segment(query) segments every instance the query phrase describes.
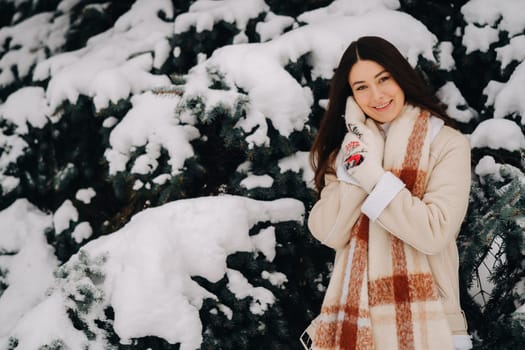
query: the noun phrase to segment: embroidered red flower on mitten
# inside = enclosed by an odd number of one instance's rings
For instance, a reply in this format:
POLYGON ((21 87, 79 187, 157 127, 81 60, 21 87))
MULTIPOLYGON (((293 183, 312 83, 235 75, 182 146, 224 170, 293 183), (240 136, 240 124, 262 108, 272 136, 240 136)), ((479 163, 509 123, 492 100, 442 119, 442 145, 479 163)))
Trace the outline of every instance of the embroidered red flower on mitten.
POLYGON ((384 146, 384 140, 375 123, 371 118, 367 119, 353 98, 354 97, 348 97, 345 113, 345 121, 348 131, 343 140, 341 152, 343 152, 343 164, 348 174, 366 191, 370 193, 385 171, 382 169, 382 162, 384 146))

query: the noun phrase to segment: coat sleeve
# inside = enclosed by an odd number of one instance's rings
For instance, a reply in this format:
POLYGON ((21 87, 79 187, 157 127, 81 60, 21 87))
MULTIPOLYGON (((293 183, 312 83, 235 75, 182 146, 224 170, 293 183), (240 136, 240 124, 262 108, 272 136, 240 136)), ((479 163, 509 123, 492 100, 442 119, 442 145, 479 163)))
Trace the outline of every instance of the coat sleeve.
POLYGON ((431 171, 426 191, 421 199, 415 197, 405 188, 398 193, 378 217, 376 222, 392 234, 427 255, 438 254, 456 238, 467 210, 471 180, 470 147, 468 140, 458 132, 454 131, 453 136, 445 139, 442 151, 437 156, 436 164, 431 171))
POLYGON ((358 186, 340 181, 333 175, 328 175, 325 177, 326 185, 321 192, 320 198, 315 204, 310 212, 308 220, 308 226, 312 235, 322 243, 334 249, 338 249, 344 247, 347 243, 349 239, 351 229, 361 213, 360 208, 367 194, 358 186))

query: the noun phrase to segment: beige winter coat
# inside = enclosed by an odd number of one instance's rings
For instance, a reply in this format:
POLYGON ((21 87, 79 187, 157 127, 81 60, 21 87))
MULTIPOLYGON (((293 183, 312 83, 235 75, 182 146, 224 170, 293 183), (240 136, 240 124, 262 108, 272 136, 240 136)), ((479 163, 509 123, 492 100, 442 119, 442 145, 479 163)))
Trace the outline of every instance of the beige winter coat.
MULTIPOLYGON (((471 179, 470 148, 467 138, 450 127, 443 126, 433 141, 430 150, 429 170, 425 194, 421 200, 414 196, 406 189, 401 190, 378 216, 376 222, 395 236, 427 255, 434 278, 439 289, 447 319, 453 334, 458 335, 467 334, 467 324, 459 303, 458 268, 459 263, 456 239, 467 209, 471 179)), ((360 214, 362 205, 368 194, 359 187, 339 180, 335 175, 330 174, 325 177, 326 186, 322 190, 320 198, 311 210, 308 221, 309 230, 322 243, 336 250, 336 258, 334 264, 343 263, 338 260, 337 252, 347 244, 351 228, 360 214)))

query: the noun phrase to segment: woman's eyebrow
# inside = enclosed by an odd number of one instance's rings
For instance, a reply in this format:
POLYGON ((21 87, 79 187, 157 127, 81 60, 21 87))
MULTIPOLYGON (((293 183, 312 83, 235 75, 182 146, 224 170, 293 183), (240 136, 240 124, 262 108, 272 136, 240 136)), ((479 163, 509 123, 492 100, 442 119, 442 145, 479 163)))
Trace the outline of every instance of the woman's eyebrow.
MULTIPOLYGON (((376 78, 380 76, 381 74, 389 72, 385 69, 381 71, 375 75, 374 74, 374 78, 376 78)), ((351 86, 357 85, 355 84, 365 83, 365 81, 356 81, 351 84, 351 86)))
POLYGON ((378 73, 373 77, 376 78, 382 74, 386 72, 387 72, 386 68, 385 70, 383 70, 378 73))

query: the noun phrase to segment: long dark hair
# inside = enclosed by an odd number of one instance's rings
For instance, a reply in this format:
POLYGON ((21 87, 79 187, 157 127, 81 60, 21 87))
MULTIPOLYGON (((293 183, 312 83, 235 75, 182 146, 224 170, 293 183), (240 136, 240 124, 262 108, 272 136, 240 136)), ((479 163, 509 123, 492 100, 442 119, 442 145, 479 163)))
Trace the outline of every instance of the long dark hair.
POLYGON ((317 134, 310 151, 310 162, 315 172, 314 181, 319 193, 325 185, 324 177, 326 173, 335 173, 331 165, 344 137, 346 130, 343 116, 347 97, 353 95, 348 81, 349 73, 354 64, 359 60, 369 60, 374 61, 384 67, 392 76, 404 92, 406 102, 427 110, 433 115, 441 118, 448 124, 452 124, 442 105, 419 73, 415 70, 394 45, 382 38, 373 36, 365 36, 351 43, 343 54, 338 66, 335 71, 330 83, 328 107, 324 114, 317 134))

